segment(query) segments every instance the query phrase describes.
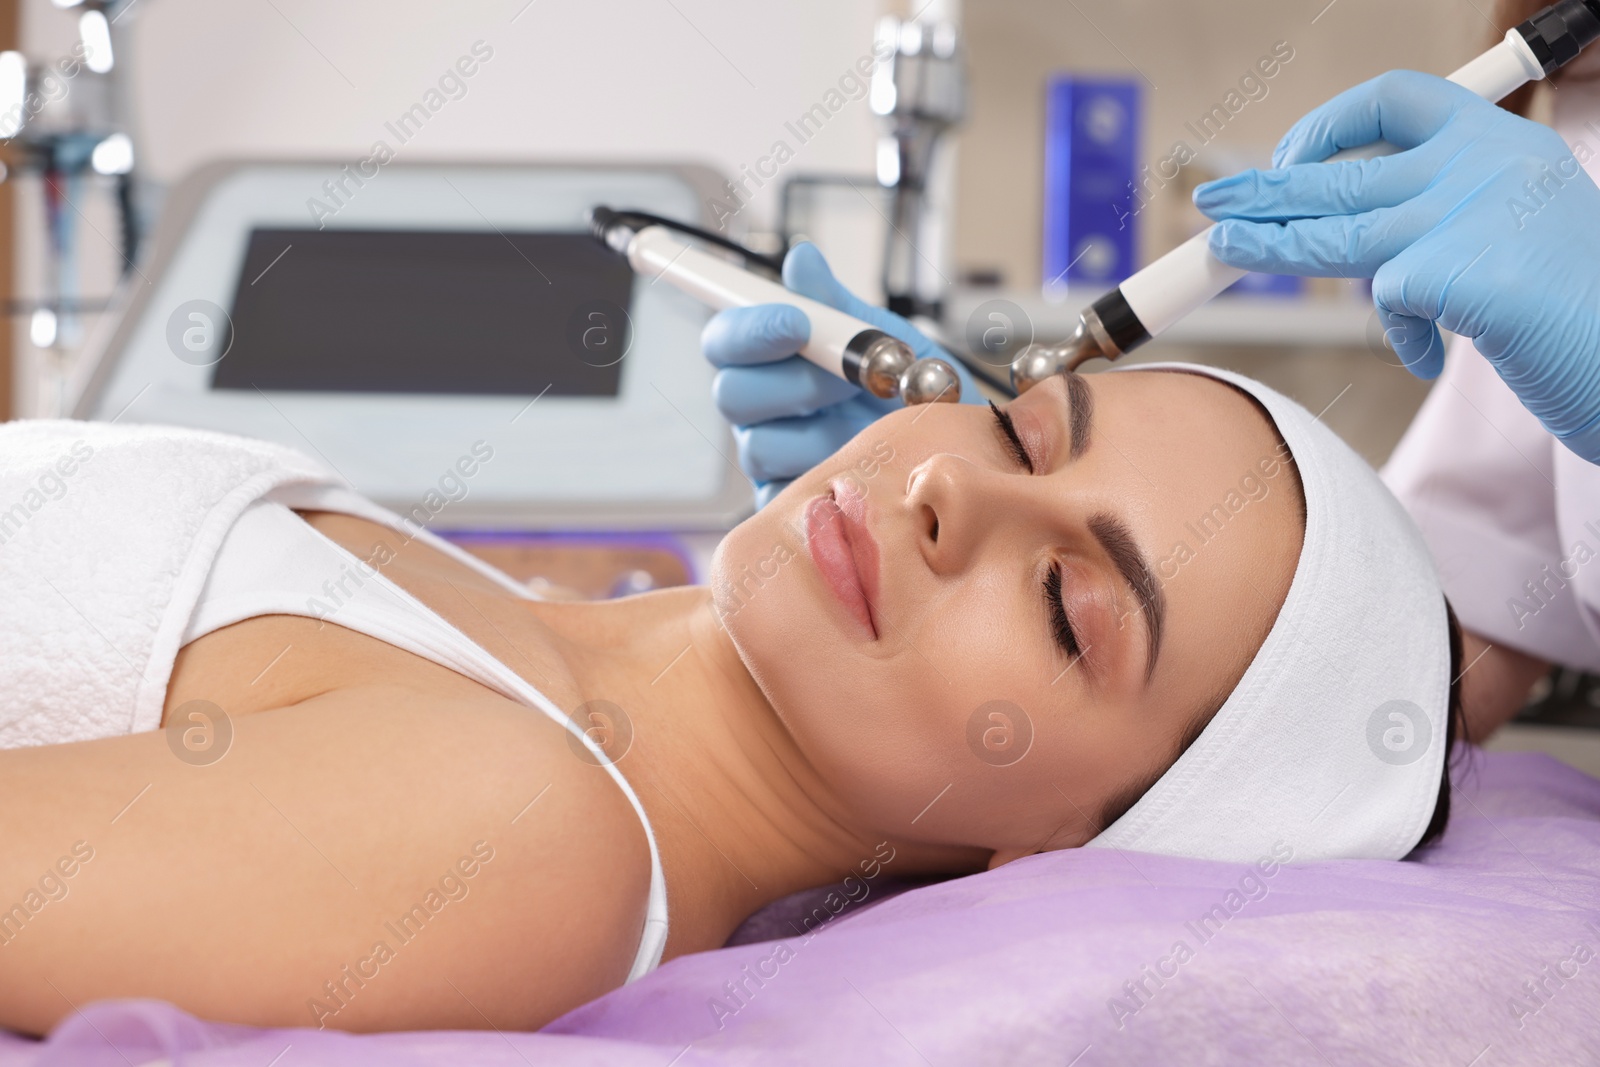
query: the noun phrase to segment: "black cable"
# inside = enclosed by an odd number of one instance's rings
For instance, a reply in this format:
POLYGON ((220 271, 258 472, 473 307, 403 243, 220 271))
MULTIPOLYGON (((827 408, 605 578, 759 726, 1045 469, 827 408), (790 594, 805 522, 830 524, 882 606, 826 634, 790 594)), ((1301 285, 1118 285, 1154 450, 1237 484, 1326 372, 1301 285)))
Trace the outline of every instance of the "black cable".
POLYGON ((1008 398, 1014 398, 1019 394, 1010 381, 1009 366, 998 368, 974 354, 958 351, 954 345, 943 345, 944 351, 963 365, 976 378, 995 389, 1008 398))
POLYGON ((782 261, 755 251, 729 238, 683 222, 646 212, 626 209, 616 210, 596 208, 592 214, 597 230, 618 223, 633 226, 658 225, 696 238, 738 255, 750 265, 770 274, 773 278, 782 279, 782 261))
POLYGON ((117 177, 117 200, 119 209, 124 275, 133 272, 140 252, 140 232, 132 173, 123 173, 117 177))

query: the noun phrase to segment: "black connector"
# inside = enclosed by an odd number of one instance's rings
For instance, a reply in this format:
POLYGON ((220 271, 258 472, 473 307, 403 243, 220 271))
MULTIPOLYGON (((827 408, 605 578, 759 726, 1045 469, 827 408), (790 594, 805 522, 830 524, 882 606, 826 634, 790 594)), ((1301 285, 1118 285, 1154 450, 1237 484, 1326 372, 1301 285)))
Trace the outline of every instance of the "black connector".
POLYGON ((590 210, 589 219, 593 235, 603 243, 609 243, 609 239, 613 229, 621 220, 617 212, 607 207, 597 205, 590 210))
POLYGON ((1585 47, 1600 37, 1600 0, 1561 0, 1556 4, 1544 9, 1516 27, 1516 31, 1527 42, 1547 77, 1576 57, 1585 47))
POLYGON ((598 205, 590 209, 589 216, 592 231, 597 239, 620 254, 626 254, 627 243, 633 234, 648 226, 657 225, 691 236, 737 255, 749 266, 775 279, 781 279, 782 267, 781 260, 756 252, 726 237, 701 228, 647 212, 626 209, 616 210, 598 205))

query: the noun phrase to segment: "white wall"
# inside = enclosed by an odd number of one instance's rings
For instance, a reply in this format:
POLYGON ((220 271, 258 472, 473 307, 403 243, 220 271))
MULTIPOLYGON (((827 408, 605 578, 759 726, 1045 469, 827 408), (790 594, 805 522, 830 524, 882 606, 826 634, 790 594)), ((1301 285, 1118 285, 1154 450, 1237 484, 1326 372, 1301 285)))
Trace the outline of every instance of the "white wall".
MULTIPOLYGON (((389 121, 415 102, 475 41, 482 40, 495 54, 469 82, 466 97, 450 102, 406 149, 407 153, 495 158, 658 158, 692 156, 732 170, 766 152, 785 120, 809 107, 870 44, 876 4, 869 0, 754 4, 737 0, 532 0, 441 3, 436 0, 348 0, 340 5, 297 0, 226 3, 204 0, 141 0, 135 37, 139 63, 138 100, 151 176, 167 180, 216 155, 349 156, 364 154, 389 121)), ((840 113, 799 155, 795 167, 859 166, 871 159, 872 125, 864 103, 840 113)))

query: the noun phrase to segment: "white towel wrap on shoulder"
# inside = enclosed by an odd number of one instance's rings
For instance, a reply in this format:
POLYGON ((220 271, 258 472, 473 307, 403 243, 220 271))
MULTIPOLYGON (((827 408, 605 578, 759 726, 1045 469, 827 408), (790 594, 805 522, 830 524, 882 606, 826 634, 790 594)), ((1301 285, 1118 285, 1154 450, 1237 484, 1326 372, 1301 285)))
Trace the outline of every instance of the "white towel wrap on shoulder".
POLYGON ((156 729, 180 639, 223 538, 246 505, 278 486, 299 483, 346 486, 344 481, 293 448, 219 433, 173 427, 58 420, 21 420, 0 424, 0 635, 0 688, 9 698, 0 722, 0 748, 67 742, 156 729))
POLYGON ((1415 846, 1431 819, 1443 769, 1450 661, 1444 596, 1430 555, 1415 524, 1367 463, 1302 406, 1256 381, 1218 369, 1188 364, 1144 364, 1120 371, 1171 370, 1207 375, 1234 385, 1263 404, 1291 453, 1304 489, 1307 527, 1292 583, 1276 621, 1236 688, 1195 742, 1136 804, 1088 845, 1241 862, 1261 860, 1287 844, 1296 863, 1336 858, 1402 858, 1415 846))

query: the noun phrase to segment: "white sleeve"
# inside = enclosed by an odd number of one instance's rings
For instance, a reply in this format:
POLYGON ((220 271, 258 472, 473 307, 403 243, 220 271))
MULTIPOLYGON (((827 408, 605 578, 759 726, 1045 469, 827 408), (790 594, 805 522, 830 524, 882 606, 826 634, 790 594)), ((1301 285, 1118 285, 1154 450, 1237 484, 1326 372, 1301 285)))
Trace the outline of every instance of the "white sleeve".
POLYGON ((1600 604, 1600 564, 1584 567, 1600 547, 1600 470, 1567 452, 1526 409, 1467 338, 1455 338, 1448 351, 1445 368, 1381 475, 1414 517, 1436 558, 1444 588, 1463 626, 1495 643, 1570 666, 1600 671, 1600 638, 1592 605, 1600 604))

